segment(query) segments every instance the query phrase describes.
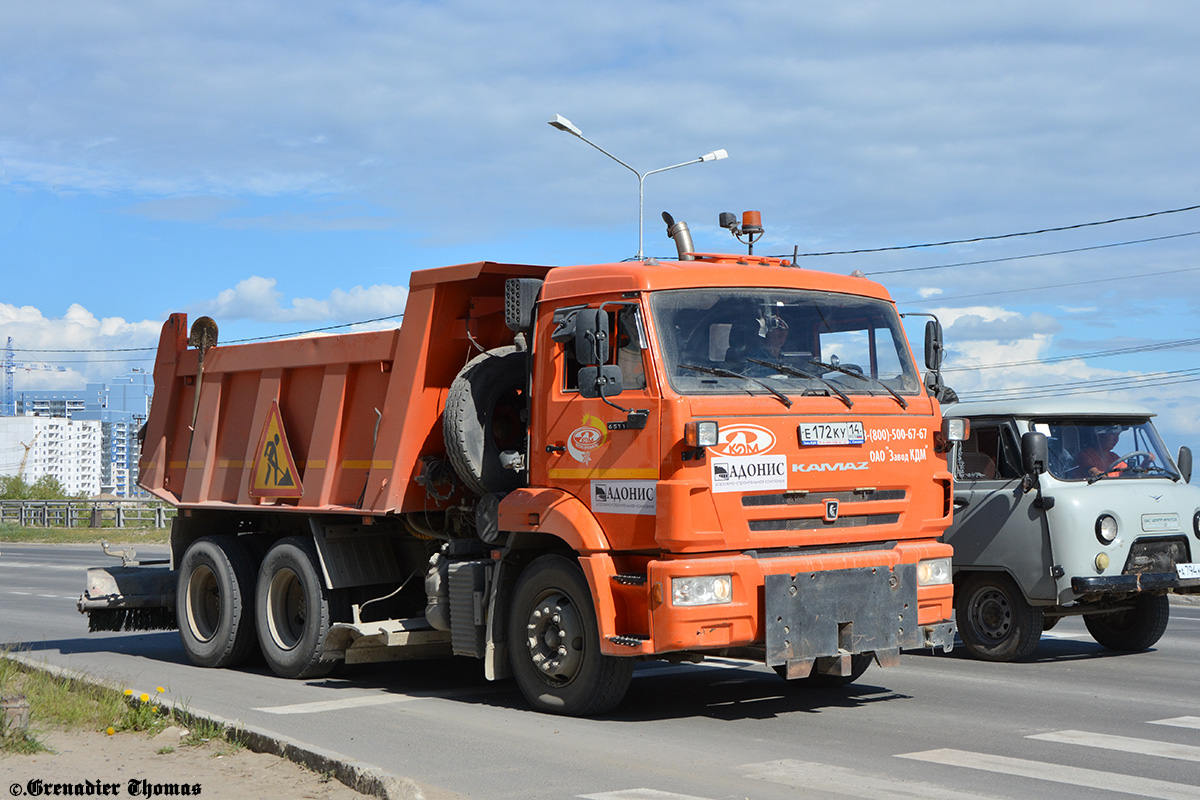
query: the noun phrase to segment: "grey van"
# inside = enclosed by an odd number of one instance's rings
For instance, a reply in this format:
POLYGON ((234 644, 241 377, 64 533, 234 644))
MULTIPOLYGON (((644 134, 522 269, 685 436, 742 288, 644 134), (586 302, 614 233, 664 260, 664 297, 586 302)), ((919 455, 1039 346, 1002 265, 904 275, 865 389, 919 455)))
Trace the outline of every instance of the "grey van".
POLYGON ((1190 485, 1192 455, 1185 446, 1173 460, 1154 427, 1150 410, 1105 402, 1067 399, 979 402, 946 405, 943 415, 969 419, 969 439, 955 444, 951 457, 955 478, 953 523, 944 538, 952 546, 957 626, 965 648, 976 658, 993 661, 1014 661, 1031 655, 1042 634, 1066 615, 1083 615, 1088 632, 1104 647, 1119 651, 1140 651, 1152 647, 1164 632, 1169 618, 1168 592, 1200 594, 1200 488, 1190 485))

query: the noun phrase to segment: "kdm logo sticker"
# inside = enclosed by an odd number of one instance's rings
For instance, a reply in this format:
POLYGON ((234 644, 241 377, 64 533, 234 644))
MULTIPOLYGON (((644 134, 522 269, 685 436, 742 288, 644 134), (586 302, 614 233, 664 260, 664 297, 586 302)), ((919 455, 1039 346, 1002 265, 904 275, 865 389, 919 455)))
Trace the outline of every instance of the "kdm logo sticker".
POLYGON ((604 422, 590 415, 585 415, 582 425, 574 430, 568 438, 566 446, 569 454, 576 460, 585 464, 591 463, 592 453, 603 445, 607 438, 607 431, 604 422))
POLYGON ((726 457, 739 457, 765 454, 772 450, 777 441, 775 434, 766 428, 751 424, 739 424, 720 428, 717 445, 709 449, 714 455, 726 457))

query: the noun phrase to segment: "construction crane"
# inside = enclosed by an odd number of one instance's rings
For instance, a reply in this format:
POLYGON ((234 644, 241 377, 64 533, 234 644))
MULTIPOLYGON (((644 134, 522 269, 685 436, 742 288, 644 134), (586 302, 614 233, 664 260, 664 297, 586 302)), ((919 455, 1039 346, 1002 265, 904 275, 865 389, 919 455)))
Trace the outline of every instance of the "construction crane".
POLYGON ((3 405, 0 409, 0 416, 14 416, 16 412, 13 379, 14 371, 19 368, 29 371, 34 370, 41 370, 65 372, 66 368, 59 366, 53 366, 42 364, 19 363, 14 360, 13 338, 8 336, 3 364, 4 378, 4 388, 3 405))
POLYGON ((17 473, 17 479, 23 482, 26 463, 30 452, 38 437, 42 431, 40 429, 35 431, 28 445, 21 441, 20 444, 25 450, 20 462, 17 473))

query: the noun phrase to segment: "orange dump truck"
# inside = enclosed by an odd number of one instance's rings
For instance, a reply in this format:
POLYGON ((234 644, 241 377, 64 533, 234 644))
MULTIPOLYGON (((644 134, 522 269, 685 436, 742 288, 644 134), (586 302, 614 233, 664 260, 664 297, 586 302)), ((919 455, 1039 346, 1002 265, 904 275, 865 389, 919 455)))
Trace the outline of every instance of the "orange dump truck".
MULTIPOLYGON (((938 540, 950 520, 953 492, 945 455, 952 432, 920 379, 894 305, 883 288, 870 280, 799 269, 780 259, 693 253, 685 232, 676 239, 681 258, 553 268, 484 262, 413 272, 402 326, 394 330, 221 346, 211 320, 172 315, 162 330, 141 464, 141 485, 179 508, 171 533, 171 567, 92 569, 80 607, 99 629, 178 626, 189 659, 204 666, 235 666, 257 649, 277 675, 317 677, 344 663, 459 655, 482 659, 489 678, 514 677, 534 708, 565 714, 601 714, 621 701, 639 659, 698 661, 708 654, 758 659, 788 678, 838 684, 857 679, 871 662, 894 666, 902 649, 953 646, 951 548, 938 540)), ((926 330, 926 365, 936 377, 941 329, 926 330)))

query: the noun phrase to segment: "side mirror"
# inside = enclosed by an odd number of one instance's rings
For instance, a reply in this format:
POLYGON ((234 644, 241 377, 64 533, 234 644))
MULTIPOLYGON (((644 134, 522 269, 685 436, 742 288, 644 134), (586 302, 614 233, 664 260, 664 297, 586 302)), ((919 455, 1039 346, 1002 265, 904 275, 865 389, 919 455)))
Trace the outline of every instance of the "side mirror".
POLYGON ((587 366, 580 369, 578 377, 578 385, 580 396, 587 398, 606 398, 616 396, 623 392, 623 375, 620 367, 616 365, 600 365, 598 366, 587 366))
POLYGON ((1177 458, 1177 465, 1181 473, 1184 483, 1190 483, 1193 465, 1192 451, 1186 446, 1181 446, 1177 458))
POLYGON ((1048 442, 1045 434, 1038 432, 1028 432, 1022 435, 1021 442, 1022 468, 1026 475, 1036 476, 1046 472, 1048 461, 1048 442))
MULTIPOLYGON (((579 364, 586 366, 602 365, 609 360, 609 325, 608 314, 599 309, 584 308, 577 311, 575 326, 575 338, 576 358, 579 364)), ((585 385, 581 372, 580 386, 585 385)))
POLYGON ((924 354, 926 369, 933 371, 939 371, 942 364, 944 351, 942 326, 937 319, 928 321, 925 328, 924 354))

